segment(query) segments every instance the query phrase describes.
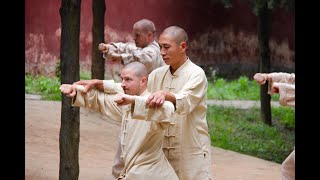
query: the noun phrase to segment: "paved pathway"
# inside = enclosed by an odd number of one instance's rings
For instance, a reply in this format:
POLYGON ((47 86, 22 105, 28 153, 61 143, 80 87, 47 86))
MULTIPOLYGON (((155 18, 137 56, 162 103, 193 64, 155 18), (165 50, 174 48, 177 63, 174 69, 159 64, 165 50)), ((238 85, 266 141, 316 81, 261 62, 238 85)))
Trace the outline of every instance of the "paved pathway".
MULTIPOLYGON (((59 176, 59 135, 61 119, 61 102, 57 101, 52 101, 36 100, 40 97, 32 96, 33 100, 25 99, 25 180, 57 180, 59 176)), ((109 180, 111 169, 116 148, 116 143, 120 127, 120 123, 113 121, 98 113, 90 112, 82 108, 80 111, 80 131, 79 154, 79 180, 109 180)), ((216 147, 212 147, 213 165, 212 163, 213 180, 280 180, 280 164, 216 147)))
MULTIPOLYGON (((217 105, 229 107, 233 107, 241 109, 246 109, 254 107, 260 107, 260 101, 244 100, 209 100, 207 101, 208 105, 217 105)), ((276 102, 272 101, 271 104, 271 106, 278 107, 279 105, 280 107, 279 102, 276 102)))

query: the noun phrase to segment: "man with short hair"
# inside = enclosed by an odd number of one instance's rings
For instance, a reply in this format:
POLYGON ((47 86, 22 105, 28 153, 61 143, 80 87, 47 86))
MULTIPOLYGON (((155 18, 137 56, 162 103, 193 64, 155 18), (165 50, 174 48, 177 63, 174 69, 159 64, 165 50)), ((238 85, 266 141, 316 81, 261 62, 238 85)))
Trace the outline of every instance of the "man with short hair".
POLYGON ((165 101, 169 101, 173 103, 175 107, 175 112, 172 117, 174 121, 164 133, 163 150, 167 158, 174 169, 180 180, 207 180, 212 179, 211 168, 211 144, 206 117, 207 109, 206 98, 208 85, 206 76, 203 70, 192 62, 186 54, 188 38, 187 33, 181 27, 175 26, 170 26, 163 31, 159 38, 159 44, 161 48, 161 54, 165 63, 170 66, 164 66, 156 69, 150 73, 147 88, 151 94, 146 103, 147 108, 157 108, 161 107, 165 101))
POLYGON ((174 108, 172 102, 165 102, 161 108, 155 109, 146 109, 145 104, 147 97, 151 94, 146 91, 147 83, 148 71, 142 63, 138 62, 131 62, 124 67, 121 72, 122 83, 116 83, 112 80, 85 80, 72 84, 62 84, 60 88, 61 92, 72 98, 72 105, 86 108, 100 112, 108 116, 121 121, 121 136, 120 159, 124 162, 124 166, 116 179, 157 180, 179 180, 174 170, 166 158, 162 149, 163 133, 172 121, 170 117, 174 113, 174 108), (79 85, 86 84, 86 86, 79 85))
POLYGON ((113 42, 108 44, 100 43, 99 48, 102 52, 105 58, 111 59, 115 61, 121 61, 124 65, 130 62, 134 61, 138 61, 144 64, 148 68, 149 73, 153 70, 164 65, 165 65, 160 54, 160 48, 158 44, 155 40, 156 30, 154 23, 150 20, 146 19, 143 19, 136 22, 133 26, 133 38, 136 43, 120 43, 122 42, 115 43, 113 42))

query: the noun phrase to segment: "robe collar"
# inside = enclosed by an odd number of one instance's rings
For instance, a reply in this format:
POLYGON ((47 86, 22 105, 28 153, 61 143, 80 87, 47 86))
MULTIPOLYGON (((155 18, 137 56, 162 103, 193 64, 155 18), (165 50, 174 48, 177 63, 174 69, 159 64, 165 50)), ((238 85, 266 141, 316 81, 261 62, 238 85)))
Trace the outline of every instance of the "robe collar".
POLYGON ((186 65, 190 63, 190 60, 188 56, 187 59, 184 64, 183 64, 172 74, 171 75, 170 66, 168 66, 168 70, 170 74, 173 78, 178 77, 182 72, 182 68, 183 70, 186 65))

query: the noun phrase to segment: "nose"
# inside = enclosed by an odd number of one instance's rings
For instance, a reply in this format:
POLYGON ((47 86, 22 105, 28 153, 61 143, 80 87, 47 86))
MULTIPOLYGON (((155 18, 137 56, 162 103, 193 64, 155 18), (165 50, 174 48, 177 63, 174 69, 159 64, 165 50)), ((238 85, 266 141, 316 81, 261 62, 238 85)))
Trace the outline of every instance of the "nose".
POLYGON ((125 87, 125 82, 126 81, 122 80, 121 85, 122 88, 125 87))
POLYGON ((161 48, 160 53, 162 57, 165 56, 166 52, 165 54, 164 49, 163 51, 161 48))

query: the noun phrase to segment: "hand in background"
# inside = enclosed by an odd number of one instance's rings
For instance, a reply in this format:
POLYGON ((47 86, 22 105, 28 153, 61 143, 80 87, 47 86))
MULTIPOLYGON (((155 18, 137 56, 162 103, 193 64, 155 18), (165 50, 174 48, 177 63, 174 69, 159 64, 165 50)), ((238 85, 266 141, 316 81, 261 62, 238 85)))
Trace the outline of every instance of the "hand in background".
POLYGON ((254 78, 255 81, 260 85, 266 84, 265 83, 267 79, 267 75, 263 73, 256 73, 253 78, 254 78))
POLYGON ((110 48, 110 47, 114 47, 112 45, 103 43, 100 43, 98 47, 99 50, 103 53, 108 53, 108 52, 110 48))
POLYGON ((73 98, 76 94, 76 90, 75 85, 67 84, 62 84, 60 87, 60 91, 64 94, 71 98, 73 98))
POLYGON ((279 93, 279 83, 276 82, 272 84, 271 91, 273 93, 279 93))

